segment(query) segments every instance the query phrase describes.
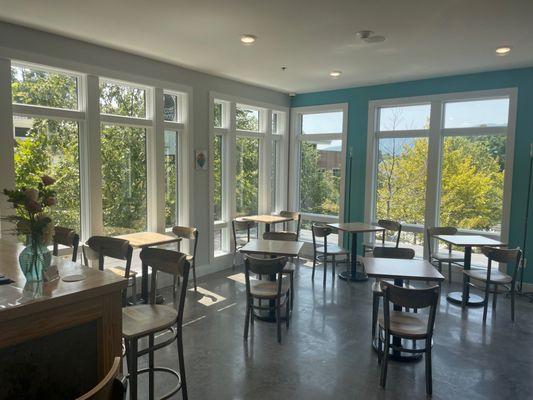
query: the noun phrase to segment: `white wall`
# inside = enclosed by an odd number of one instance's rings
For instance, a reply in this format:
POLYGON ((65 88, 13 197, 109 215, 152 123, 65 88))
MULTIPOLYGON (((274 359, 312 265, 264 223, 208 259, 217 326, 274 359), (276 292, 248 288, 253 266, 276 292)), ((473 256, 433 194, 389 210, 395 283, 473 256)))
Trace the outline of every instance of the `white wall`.
MULTIPOLYGON (((213 91, 252 100, 286 107, 290 105, 290 97, 286 94, 222 78, 123 52, 15 25, 0 22, 0 67, 3 59, 13 59, 64 68, 83 73, 130 81, 172 89, 190 88, 192 93, 190 103, 192 119, 189 124, 190 145, 189 152, 191 161, 194 149, 207 149, 209 141, 209 92, 213 91)), ((209 219, 209 171, 196 171, 191 164, 190 187, 190 224, 196 226, 201 233, 198 250, 198 263, 203 274, 211 269, 203 267, 208 263, 208 242, 212 225, 209 219)), ((7 97, 0 93, 0 157, 3 172, 0 176, 0 187, 12 186, 12 172, 3 168, 4 164, 12 169, 12 160, 8 160, 5 155, 12 142, 12 133, 10 113, 10 104, 1 101, 7 97)), ((0 81, 0 89, 5 91, 6 83, 0 81)))

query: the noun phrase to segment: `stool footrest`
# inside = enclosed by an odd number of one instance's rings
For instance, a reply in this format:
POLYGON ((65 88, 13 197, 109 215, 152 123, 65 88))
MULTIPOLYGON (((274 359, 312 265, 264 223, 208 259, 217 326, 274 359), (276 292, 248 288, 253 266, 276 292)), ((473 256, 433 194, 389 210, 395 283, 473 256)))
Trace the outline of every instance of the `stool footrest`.
MULTIPOLYGON (((164 367, 154 367, 153 370, 155 372, 163 372, 168 373, 175 376, 178 380, 177 386, 168 393, 162 396, 159 400, 163 400, 167 399, 171 397, 179 391, 181 390, 182 386, 182 382, 180 374, 176 371, 170 368, 164 367)), ((144 368, 137 371, 137 376, 141 374, 149 372, 151 368, 144 368)), ((130 374, 124 376, 128 379, 130 378, 130 374)))

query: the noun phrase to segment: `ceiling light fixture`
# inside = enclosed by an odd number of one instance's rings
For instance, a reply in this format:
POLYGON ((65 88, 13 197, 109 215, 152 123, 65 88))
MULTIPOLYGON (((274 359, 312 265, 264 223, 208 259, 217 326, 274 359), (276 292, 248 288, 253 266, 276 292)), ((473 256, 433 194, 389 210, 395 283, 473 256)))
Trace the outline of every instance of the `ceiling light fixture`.
POLYGON ((341 74, 343 72, 336 70, 332 71, 331 71, 329 75, 334 78, 338 78, 341 74))
POLYGON ((374 35, 374 32, 369 30, 362 30, 357 32, 356 33, 356 34, 363 42, 368 43, 379 43, 384 41, 387 39, 383 36, 379 35, 374 35))
POLYGON ((256 41, 257 37, 253 35, 249 34, 243 34, 240 39, 242 43, 246 45, 250 45, 254 43, 256 41))
POLYGON ((498 56, 504 56, 510 53, 512 49, 511 47, 506 45, 507 46, 501 46, 497 48, 495 50, 498 56))

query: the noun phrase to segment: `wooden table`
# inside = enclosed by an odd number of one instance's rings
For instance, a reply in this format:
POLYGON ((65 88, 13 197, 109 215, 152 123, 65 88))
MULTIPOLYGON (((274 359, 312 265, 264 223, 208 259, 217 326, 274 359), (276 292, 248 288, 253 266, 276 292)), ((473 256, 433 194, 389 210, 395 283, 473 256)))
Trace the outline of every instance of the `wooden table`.
POLYGON ((269 232, 270 230, 270 225, 273 224, 287 222, 292 221, 293 219, 289 217, 282 217, 278 215, 255 215, 251 216, 247 216, 241 218, 247 221, 252 221, 265 224, 265 232, 269 232))
POLYGON ((373 225, 357 222, 351 222, 349 223, 334 223, 328 224, 328 226, 351 234, 351 264, 350 271, 345 271, 338 274, 339 278, 351 281, 365 281, 368 279, 367 275, 364 271, 358 272, 357 269, 357 234, 359 233, 376 232, 385 231, 385 229, 381 227, 373 225))
MULTIPOLYGON (((434 235, 435 238, 441 240, 446 243, 460 247, 464 247, 464 269, 468 271, 471 267, 471 259, 472 247, 490 246, 497 247, 506 246, 505 243, 479 235, 434 235)), ((456 304, 463 304, 463 299, 467 299, 464 304, 470 306, 479 306, 483 305, 483 298, 477 295, 470 294, 469 276, 466 276, 466 283, 464 284, 462 292, 450 292, 447 296, 447 300, 456 304)))
MULTIPOLYGON (((365 269, 368 276, 381 279, 393 279, 396 286, 403 286, 405 280, 413 280, 443 282, 444 276, 431 264, 425 260, 411 259, 413 260, 383 258, 365 257, 364 262, 365 269)), ((416 361, 422 358, 421 354, 402 353, 391 348, 390 358, 399 361, 416 361)), ((401 338, 393 336, 393 344, 397 346, 401 345, 401 338)), ((378 342, 374 341, 373 346, 376 351, 379 351, 378 342)), ((401 311, 401 307, 394 306, 394 310, 401 311)))
MULTIPOLYGON (((136 233, 121 235, 115 237, 121 239, 128 240, 131 246, 135 248, 144 248, 173 243, 178 243, 182 240, 180 237, 158 233, 159 232, 140 232, 136 233)), ((149 296, 148 295, 148 266, 142 262, 141 293, 142 301, 148 303, 149 296)), ((161 304, 165 299, 159 298, 157 302, 161 304)))
MULTIPOLYGON (((297 241, 282 241, 276 240, 252 239, 238 251, 247 254, 257 254, 277 256, 297 257, 299 254, 304 243, 297 241)), ((268 314, 264 315, 258 314, 254 312, 255 315, 258 319, 270 322, 275 322, 276 320, 275 314, 273 307, 274 301, 270 300, 271 309, 268 314)), ((277 276, 271 274, 270 280, 275 281, 277 276)))
POLYGON ((12 279, 14 283, 0 286, 0 360, 0 379, 3 395, 12 398, 25 398, 24 387, 20 382, 27 382, 24 375, 31 370, 30 383, 37 387, 42 398, 50 397, 75 398, 87 391, 107 374, 116 356, 121 356, 122 320, 122 291, 127 288, 127 280, 109 271, 101 271, 53 256, 52 263, 57 266, 60 278, 50 282, 27 283, 19 266, 18 255, 23 247, 13 239, 1 238, 0 243, 0 274, 12 279), (83 274, 85 279, 75 282, 66 282, 62 280, 66 275, 83 274), (14 375, 13 367, 16 363, 18 369, 14 375))

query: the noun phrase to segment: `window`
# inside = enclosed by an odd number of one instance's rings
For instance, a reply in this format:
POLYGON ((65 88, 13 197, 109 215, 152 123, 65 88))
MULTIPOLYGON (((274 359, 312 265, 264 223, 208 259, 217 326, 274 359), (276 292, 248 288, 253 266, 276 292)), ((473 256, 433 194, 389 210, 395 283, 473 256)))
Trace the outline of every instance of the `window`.
MULTIPOLYGON (((339 222, 342 214, 343 197, 344 141, 347 122, 347 111, 345 105, 330 105, 314 107, 302 107, 294 109, 295 144, 292 148, 291 186, 294 190, 290 197, 294 203, 292 208, 301 212, 302 216, 302 240, 312 241, 311 226, 314 222, 328 223, 339 222)), ((337 239, 337 235, 329 239, 333 244, 337 239)))
POLYGON ((418 256, 422 256, 425 228, 435 226, 453 226, 464 232, 477 232, 498 238, 502 236, 505 219, 505 206, 506 164, 508 157, 510 103, 513 98, 512 92, 504 90, 492 97, 484 92, 479 93, 451 96, 431 96, 426 104, 400 104, 392 106, 381 106, 379 101, 370 104, 375 111, 376 129, 369 138, 369 146, 375 146, 374 168, 369 168, 373 189, 367 213, 370 220, 393 219, 403 223, 402 238, 404 245, 414 248, 418 256))
POLYGON ((179 220, 178 219, 178 168, 179 162, 178 153, 178 131, 166 130, 164 132, 164 157, 165 179, 165 227, 168 228, 178 225, 179 220))
POLYGON ((165 121, 178 122, 178 95, 164 93, 164 107, 163 112, 165 121))
POLYGON ((145 89, 124 84, 105 80, 100 82, 100 89, 101 93, 100 98, 100 109, 101 113, 106 114, 123 116, 141 118, 146 118, 146 91, 145 89))
POLYGON ((213 233, 211 240, 214 255, 219 256, 231 252, 231 222, 233 218, 250 215, 269 213, 286 208, 283 179, 279 172, 287 164, 284 156, 286 111, 272 110, 264 105, 250 104, 222 95, 216 97, 212 95, 212 140, 211 145, 212 163, 211 176, 213 233))
POLYGON ((79 85, 79 77, 75 74, 41 67, 20 65, 15 63, 11 67, 13 109, 15 186, 19 188, 26 187, 35 187, 40 181, 41 175, 49 175, 55 179, 56 203, 51 209, 55 224, 71 228, 80 233, 81 222, 80 213, 81 206, 79 141, 80 127, 84 120, 84 113, 78 111, 79 85), (35 112, 42 117, 34 118, 35 112))

